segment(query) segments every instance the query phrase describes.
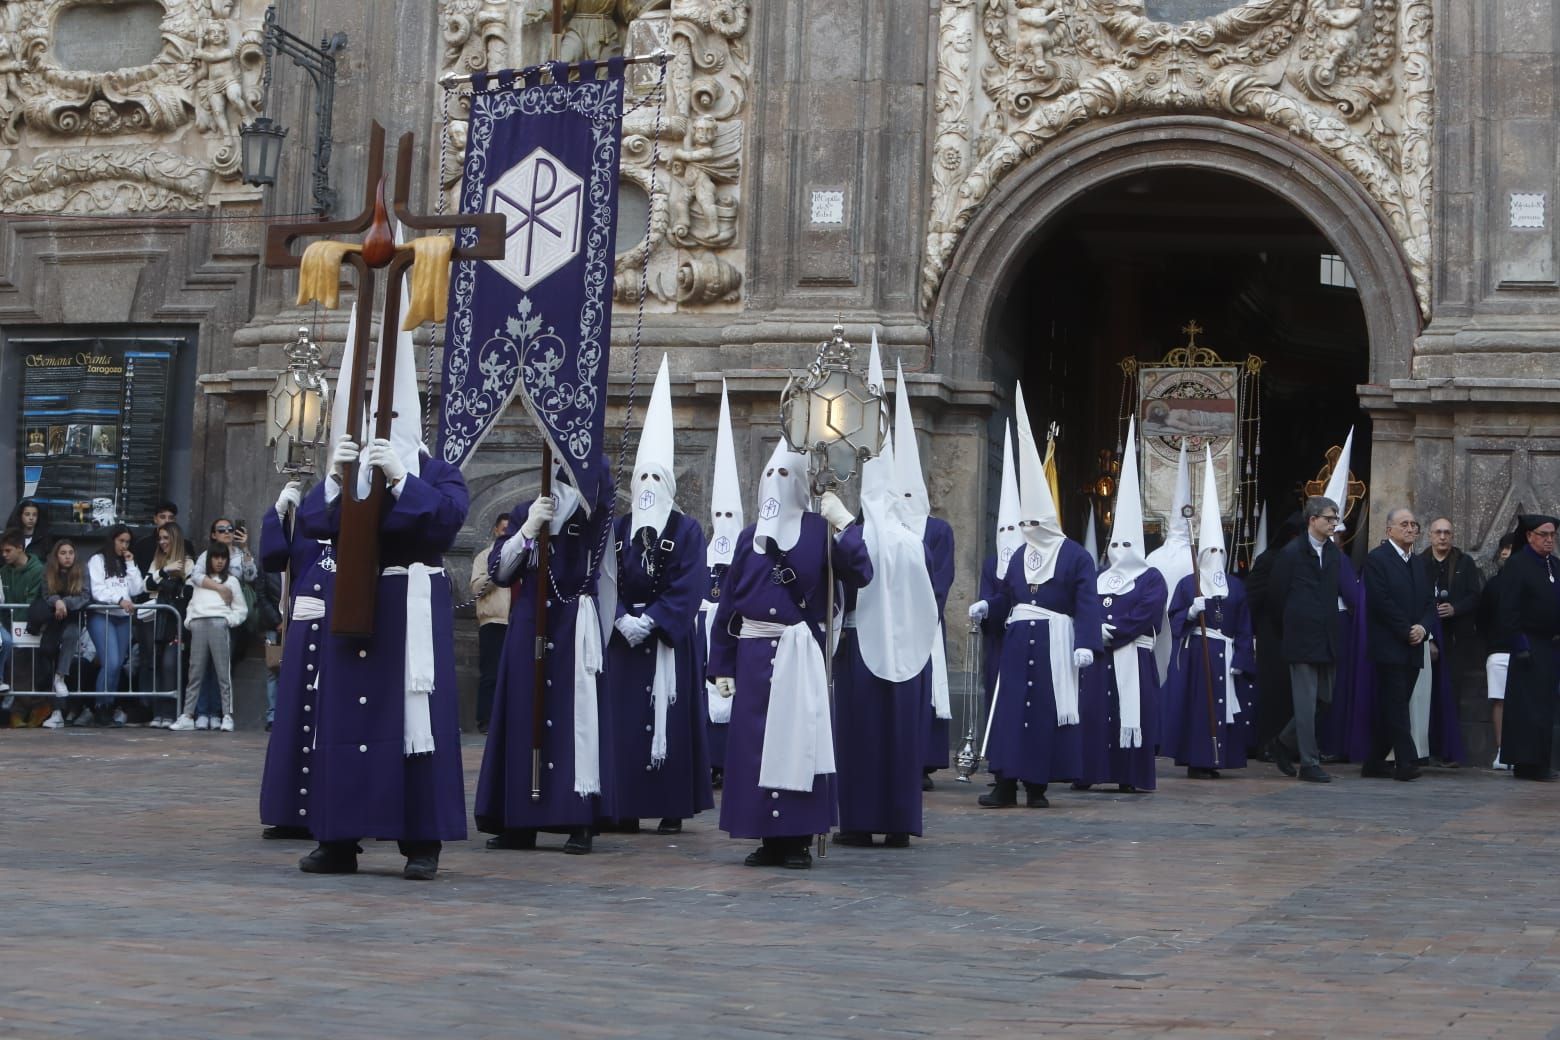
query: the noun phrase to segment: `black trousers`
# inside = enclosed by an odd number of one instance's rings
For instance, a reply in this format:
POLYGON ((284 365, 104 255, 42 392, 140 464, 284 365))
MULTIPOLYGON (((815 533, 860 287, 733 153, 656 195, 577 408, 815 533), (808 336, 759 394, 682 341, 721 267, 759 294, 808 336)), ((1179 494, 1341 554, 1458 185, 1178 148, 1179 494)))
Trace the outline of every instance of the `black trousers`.
POLYGON ((508 624, 489 622, 479 626, 478 632, 479 646, 479 678, 477 690, 476 719, 479 725, 486 725, 490 719, 495 692, 498 668, 508 624))
POLYGON ((1370 761, 1371 765, 1382 765, 1389 750, 1394 754, 1396 771, 1405 772, 1413 769, 1418 757, 1410 725, 1409 703, 1419 672, 1415 666, 1377 663, 1375 667, 1377 686, 1370 761))

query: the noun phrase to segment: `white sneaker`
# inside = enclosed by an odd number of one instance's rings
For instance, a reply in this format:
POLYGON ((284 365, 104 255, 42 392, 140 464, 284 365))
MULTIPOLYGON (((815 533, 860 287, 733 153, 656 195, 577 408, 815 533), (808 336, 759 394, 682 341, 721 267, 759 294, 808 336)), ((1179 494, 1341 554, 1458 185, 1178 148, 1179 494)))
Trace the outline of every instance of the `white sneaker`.
POLYGON ((200 715, 194 720, 193 729, 204 731, 212 728, 210 716, 200 715))
MULTIPOLYGON (((11 689, 10 685, 0 680, 0 693, 8 693, 11 689)), ((11 705, 12 697, 6 697, 4 703, 0 706, 8 710, 11 705)))
POLYGON ((233 715, 229 714, 223 716, 220 726, 220 732, 233 732, 235 727, 233 715))
POLYGON ((159 716, 153 719, 150 724, 152 728, 165 729, 169 728, 172 720, 165 716, 159 716))
POLYGON ((66 724, 61 711, 55 710, 42 724, 42 728, 55 729, 61 728, 66 724))
POLYGON ((115 709, 112 719, 112 725, 115 727, 124 727, 128 720, 126 713, 121 709, 115 709))
POLYGON ((187 715, 181 715, 177 720, 170 724, 168 728, 172 731, 185 732, 192 731, 197 728, 196 722, 187 715))
POLYGON ((1492 769, 1501 770, 1508 768, 1508 766, 1502 762, 1498 752, 1497 753, 1491 767, 1492 769))
POLYGON ((54 674, 52 689, 55 695, 60 696, 68 696, 69 690, 63 676, 59 674, 54 674))

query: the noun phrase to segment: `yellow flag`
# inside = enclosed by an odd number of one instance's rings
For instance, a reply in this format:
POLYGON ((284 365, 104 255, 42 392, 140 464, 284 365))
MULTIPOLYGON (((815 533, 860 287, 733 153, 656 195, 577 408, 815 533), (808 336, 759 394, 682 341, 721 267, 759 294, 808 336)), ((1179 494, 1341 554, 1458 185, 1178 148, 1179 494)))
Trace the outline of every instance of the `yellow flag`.
POLYGON ((1062 513, 1059 489, 1059 475, 1055 456, 1056 428, 1054 422, 1048 432, 1047 445, 1043 466, 1046 479, 1057 515, 1059 525, 1066 527, 1062 522, 1062 513))

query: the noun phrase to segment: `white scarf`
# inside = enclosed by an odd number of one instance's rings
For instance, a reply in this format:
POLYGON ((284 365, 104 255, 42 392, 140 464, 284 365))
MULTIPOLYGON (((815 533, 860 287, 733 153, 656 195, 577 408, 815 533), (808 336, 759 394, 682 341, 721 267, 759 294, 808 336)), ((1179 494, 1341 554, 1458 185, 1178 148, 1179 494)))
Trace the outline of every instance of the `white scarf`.
POLYGON ((1008 626, 1027 621, 1046 621, 1048 625, 1050 670, 1059 726, 1079 724, 1079 671, 1073 659, 1074 643, 1074 622, 1071 616, 1029 603, 1018 603, 1013 606, 1007 621, 1008 626))
POLYGON ((1119 727, 1118 747, 1123 748, 1137 748, 1142 746, 1141 695, 1141 678, 1138 665, 1138 648, 1153 649, 1155 642, 1152 636, 1145 635, 1111 650, 1118 701, 1119 727))
POLYGON ((574 761, 575 766, 574 791, 581 796, 599 795, 601 791, 600 768, 600 735, 597 698, 598 693, 597 680, 603 669, 603 651, 601 627, 594 598, 588 595, 578 597, 574 636, 574 679, 573 683, 574 761))
POLYGON ((936 718, 942 720, 951 720, 950 694, 944 628, 943 623, 939 620, 932 651, 932 702, 936 718))
POLYGON ((676 658, 675 649, 664 641, 657 638, 655 649, 656 664, 652 684, 653 730, 651 753, 651 764, 656 767, 663 765, 667 755, 666 721, 668 706, 676 702, 676 658))
POLYGON ((744 619, 740 637, 777 640, 759 774, 759 786, 766 789, 811 792, 817 775, 835 773, 835 767, 828 699, 828 679, 822 653, 807 624, 785 625, 744 619))
POLYGON ((404 699, 403 722, 403 752, 407 756, 431 753, 436 749, 431 724, 430 698, 435 687, 436 671, 433 643, 433 624, 431 606, 431 576, 444 573, 442 569, 414 563, 407 567, 389 567, 382 572, 386 576, 405 575, 407 579, 405 632, 403 666, 404 699))

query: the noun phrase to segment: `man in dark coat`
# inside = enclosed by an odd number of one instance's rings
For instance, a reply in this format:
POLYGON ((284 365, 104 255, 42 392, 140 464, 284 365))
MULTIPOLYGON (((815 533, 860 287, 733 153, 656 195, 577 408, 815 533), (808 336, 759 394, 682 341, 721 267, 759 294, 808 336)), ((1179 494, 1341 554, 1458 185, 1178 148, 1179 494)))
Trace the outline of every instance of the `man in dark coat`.
POLYGON ((1500 755, 1519 779, 1544 781, 1556 779, 1551 767, 1551 749, 1557 687, 1560 682, 1560 562, 1555 559, 1557 519, 1546 515, 1525 515, 1519 520, 1520 544, 1501 572, 1501 585, 1497 595, 1497 629, 1510 634, 1511 658, 1507 681, 1505 714, 1500 755))
POLYGON ((1255 559, 1244 581, 1257 647, 1257 704, 1255 713, 1254 744, 1263 759, 1267 757, 1271 742, 1285 727, 1294 714, 1288 667, 1278 650, 1280 643, 1281 604, 1274 604, 1269 593, 1272 570, 1279 553, 1302 532, 1304 525, 1302 514, 1296 510, 1281 526, 1276 541, 1255 559))
POLYGON ((1289 666, 1294 716, 1271 745, 1270 752, 1280 771, 1295 776, 1294 757, 1298 751, 1300 761, 1299 778, 1310 782, 1327 783, 1331 778, 1321 767, 1316 732, 1317 703, 1331 701, 1340 636, 1337 612, 1345 607, 1341 553, 1331 537, 1341 518, 1338 504, 1327 498, 1313 495, 1303 505, 1306 533, 1286 545, 1275 560, 1269 584, 1270 610, 1279 618, 1279 654, 1289 666))
MULTIPOLYGON (((1463 690, 1481 669, 1485 657, 1474 627, 1482 591, 1483 579, 1473 558, 1454 545, 1454 529, 1449 517, 1437 517, 1428 526, 1429 548, 1418 555, 1418 561, 1428 572, 1436 605, 1439 634, 1432 633, 1435 643, 1432 648, 1434 683, 1432 689, 1449 691, 1445 706, 1452 717, 1431 728, 1430 743, 1435 746, 1437 734, 1449 727, 1455 733, 1463 690)), ((1450 761, 1453 753, 1445 747, 1434 747, 1432 752, 1450 761)), ((1442 706, 1439 700, 1432 710, 1432 716, 1442 706)))
POLYGON ((1362 777, 1389 777, 1408 782, 1418 778, 1417 755, 1409 721, 1409 699, 1424 659, 1423 647, 1433 621, 1435 600, 1429 571, 1411 553, 1419 530, 1411 511, 1401 508, 1388 511, 1386 540, 1368 554, 1364 574, 1366 596, 1367 648, 1376 673, 1375 720, 1370 756, 1362 767, 1362 777), (1394 753, 1395 768, 1389 770, 1384 761, 1388 748, 1394 753))

